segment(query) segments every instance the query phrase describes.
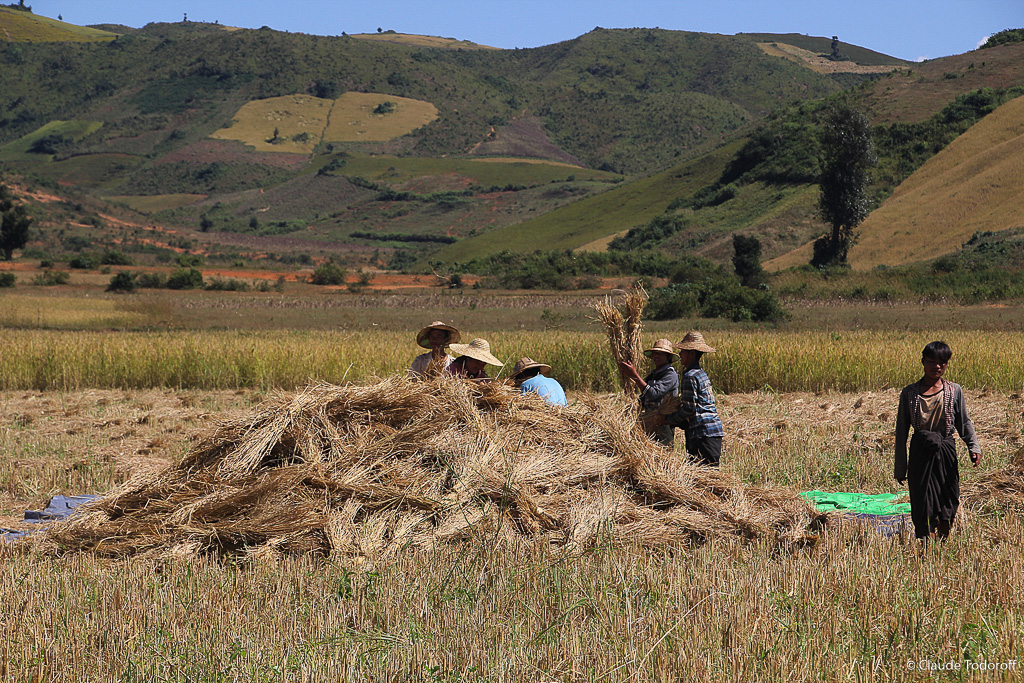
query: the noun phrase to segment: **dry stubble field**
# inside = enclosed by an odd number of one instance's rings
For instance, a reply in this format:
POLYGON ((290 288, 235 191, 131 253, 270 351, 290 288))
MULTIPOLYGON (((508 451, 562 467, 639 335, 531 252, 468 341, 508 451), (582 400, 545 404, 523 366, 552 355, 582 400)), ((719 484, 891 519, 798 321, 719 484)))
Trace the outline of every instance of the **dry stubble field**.
MULTIPOLYGON (((763 541, 715 541, 701 547, 649 550, 598 545, 580 555, 527 546, 498 552, 483 538, 381 564, 306 557, 270 562, 177 561, 162 559, 112 561, 76 554, 61 557, 2 549, 3 641, 0 672, 5 680, 359 680, 497 681, 682 680, 715 675, 747 680, 905 680, 921 675, 907 667, 958 665, 964 678, 979 675, 970 662, 1009 666, 1020 657, 1023 528, 1015 511, 971 509, 961 515, 955 539, 921 554, 915 542, 849 525, 824 529, 815 547, 788 551, 763 541)), ((15 526, 22 509, 40 506, 55 493, 104 492, 133 472, 161 467, 185 453, 190 437, 222 418, 240 415, 264 398, 262 390, 87 390, 65 391, 6 390, 0 396, 0 525, 15 526)), ((750 483, 771 487, 882 492, 897 490, 889 475, 896 389, 874 392, 733 393, 720 397, 726 430, 725 469, 750 483)), ((986 454, 981 470, 1000 469, 1021 445, 1024 403, 1016 393, 969 390, 968 399, 986 454)), ((1008 668, 984 674, 984 679, 1014 679, 1019 673, 1008 668)), ((965 467, 965 481, 979 474, 965 467)))
MULTIPOLYGON (((658 681, 714 676, 737 680, 901 680, 930 678, 940 666, 953 679, 1015 680, 1020 677, 1024 530, 1018 508, 983 504, 962 510, 953 540, 925 551, 905 536, 887 537, 855 524, 829 525, 812 546, 792 550, 767 541, 729 538, 694 547, 640 548, 601 543, 575 554, 526 544, 498 551, 486 536, 382 562, 315 557, 254 560, 103 559, 84 554, 55 555, 0 544, 0 680, 658 681)), ((227 297, 210 299, 210 318, 198 298, 125 304, 89 296, 70 308, 39 304, 23 320, 7 312, 0 336, 0 526, 19 528, 22 510, 41 507, 55 493, 106 493, 133 473, 152 472, 183 457, 197 434, 258 405, 278 387, 294 390, 311 377, 362 382, 401 370, 414 352, 410 331, 427 319, 474 320, 504 358, 528 353, 549 363, 573 391, 608 391, 615 385, 601 333, 587 330, 586 312, 569 302, 546 300, 534 308, 478 309, 475 297, 429 298, 429 306, 372 309, 372 302, 296 301, 295 317, 283 317, 277 303, 227 297), (237 329, 219 327, 226 318, 244 323, 237 329), (555 321, 569 329, 537 331, 555 321)), ((985 453, 980 469, 962 468, 965 485, 1006 466, 1023 445, 1024 338, 1017 331, 1018 309, 911 308, 798 311, 789 330, 714 326, 709 337, 721 352, 706 364, 719 393, 725 430, 724 471, 749 484, 771 488, 891 492, 892 431, 898 387, 915 378, 918 349, 936 336, 949 340, 957 353, 949 375, 964 385, 985 453)), ((648 336, 679 336, 682 323, 652 325, 648 336)))

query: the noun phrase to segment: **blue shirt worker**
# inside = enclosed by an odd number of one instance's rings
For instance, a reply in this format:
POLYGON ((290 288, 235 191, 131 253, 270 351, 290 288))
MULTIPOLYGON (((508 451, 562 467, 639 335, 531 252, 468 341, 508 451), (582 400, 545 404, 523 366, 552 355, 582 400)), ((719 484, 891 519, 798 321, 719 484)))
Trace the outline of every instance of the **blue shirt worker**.
POLYGON ((523 357, 514 366, 510 377, 522 393, 533 392, 545 399, 549 404, 563 406, 567 405, 566 395, 560 383, 549 376, 551 369, 549 365, 537 362, 528 357, 523 357))
POLYGON ((672 348, 679 349, 681 365, 685 368, 680 383, 679 408, 667 418, 668 423, 684 428, 686 443, 685 448, 690 459, 697 464, 718 468, 720 462, 723 427, 717 412, 715 397, 710 380, 699 364, 703 353, 714 353, 715 349, 709 346, 699 332, 691 331, 672 348))
POLYGON ((645 433, 661 445, 672 448, 674 444, 674 426, 667 423, 659 409, 666 398, 678 395, 679 377, 672 363, 678 356, 673 349, 672 341, 665 339, 658 339, 651 347, 643 352, 652 362, 655 367, 645 379, 640 378, 635 368, 630 362, 619 361, 619 367, 624 380, 632 381, 640 390, 640 423, 645 433))

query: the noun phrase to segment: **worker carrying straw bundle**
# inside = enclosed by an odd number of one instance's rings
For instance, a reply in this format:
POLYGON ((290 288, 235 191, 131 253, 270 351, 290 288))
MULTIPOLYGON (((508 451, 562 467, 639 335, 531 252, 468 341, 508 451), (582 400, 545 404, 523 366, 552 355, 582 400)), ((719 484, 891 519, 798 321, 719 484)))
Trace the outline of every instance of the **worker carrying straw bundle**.
POLYGON ((642 352, 651 361, 655 368, 642 380, 634 365, 626 361, 618 361, 623 378, 639 388, 640 422, 645 433, 661 445, 671 448, 674 443, 674 426, 667 424, 659 409, 666 398, 678 395, 679 381, 678 375, 671 363, 679 357, 674 351, 672 342, 667 339, 659 339, 650 347, 642 352))
MULTIPOLYGON (((699 363, 704 353, 715 353, 715 349, 707 344, 702 334, 696 331, 691 331, 672 347, 678 350, 683 371, 679 389, 678 407, 673 413, 665 415, 667 425, 683 428, 685 435, 685 446, 689 459, 696 464, 718 467, 720 462, 722 439, 724 432, 717 410, 715 397, 710 380, 699 363)), ((666 413, 664 402, 661 412, 666 413)))

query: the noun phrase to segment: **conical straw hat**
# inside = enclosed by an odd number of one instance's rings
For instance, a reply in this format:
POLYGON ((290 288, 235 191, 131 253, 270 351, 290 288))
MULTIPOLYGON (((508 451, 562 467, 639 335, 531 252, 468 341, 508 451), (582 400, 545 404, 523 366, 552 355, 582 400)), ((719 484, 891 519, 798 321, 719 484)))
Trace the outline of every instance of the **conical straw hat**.
POLYGON ((503 363, 490 353, 490 344, 484 339, 480 338, 476 338, 467 344, 451 344, 449 347, 452 352, 482 361, 490 365, 503 366, 503 363))
POLYGON ((707 353, 715 353, 715 349, 711 347, 706 343, 702 334, 696 331, 689 331, 680 342, 673 345, 675 349, 686 350, 690 350, 699 351, 707 353))
POLYGON ((661 338, 655 341, 651 347, 643 351, 644 355, 650 358, 652 352, 660 352, 668 354, 673 359, 678 357, 678 354, 674 351, 672 342, 668 339, 661 338))
POLYGON ((461 334, 459 330, 440 321, 435 321, 421 329, 417 335, 417 344, 424 348, 430 348, 428 337, 431 330, 437 329, 449 332, 448 344, 459 342, 461 338, 461 334))
POLYGON ((510 376, 513 379, 526 370, 539 367, 541 374, 548 376, 551 370, 549 365, 534 361, 528 357, 523 357, 514 366, 510 376))

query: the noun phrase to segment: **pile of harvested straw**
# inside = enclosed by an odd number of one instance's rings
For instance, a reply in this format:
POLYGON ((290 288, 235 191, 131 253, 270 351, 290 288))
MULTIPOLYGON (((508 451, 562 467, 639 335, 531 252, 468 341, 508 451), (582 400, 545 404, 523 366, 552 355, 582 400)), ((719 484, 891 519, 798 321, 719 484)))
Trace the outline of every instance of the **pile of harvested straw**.
POLYGON ((272 398, 243 419, 224 423, 201 440, 176 466, 129 482, 69 521, 55 525, 43 540, 65 550, 87 550, 106 555, 228 553, 331 553, 379 561, 404 548, 427 549, 437 544, 472 538, 495 544, 523 538, 570 549, 582 549, 598 543, 690 544, 721 536, 768 537, 783 543, 799 542, 818 514, 795 493, 748 487, 726 472, 687 465, 640 434, 628 408, 583 394, 576 405, 557 409, 532 393, 523 395, 501 384, 475 385, 451 378, 417 382, 395 376, 367 386, 312 385, 299 393, 272 398))
MULTIPOLYGON (((633 289, 626 291, 621 310, 608 297, 594 306, 598 314, 597 319, 605 327, 612 355, 616 362, 627 362, 639 368, 643 359, 642 322, 642 315, 648 301, 648 296, 641 283, 637 282, 633 289)), ((623 382, 627 393, 633 393, 636 387, 630 382, 623 382)))

